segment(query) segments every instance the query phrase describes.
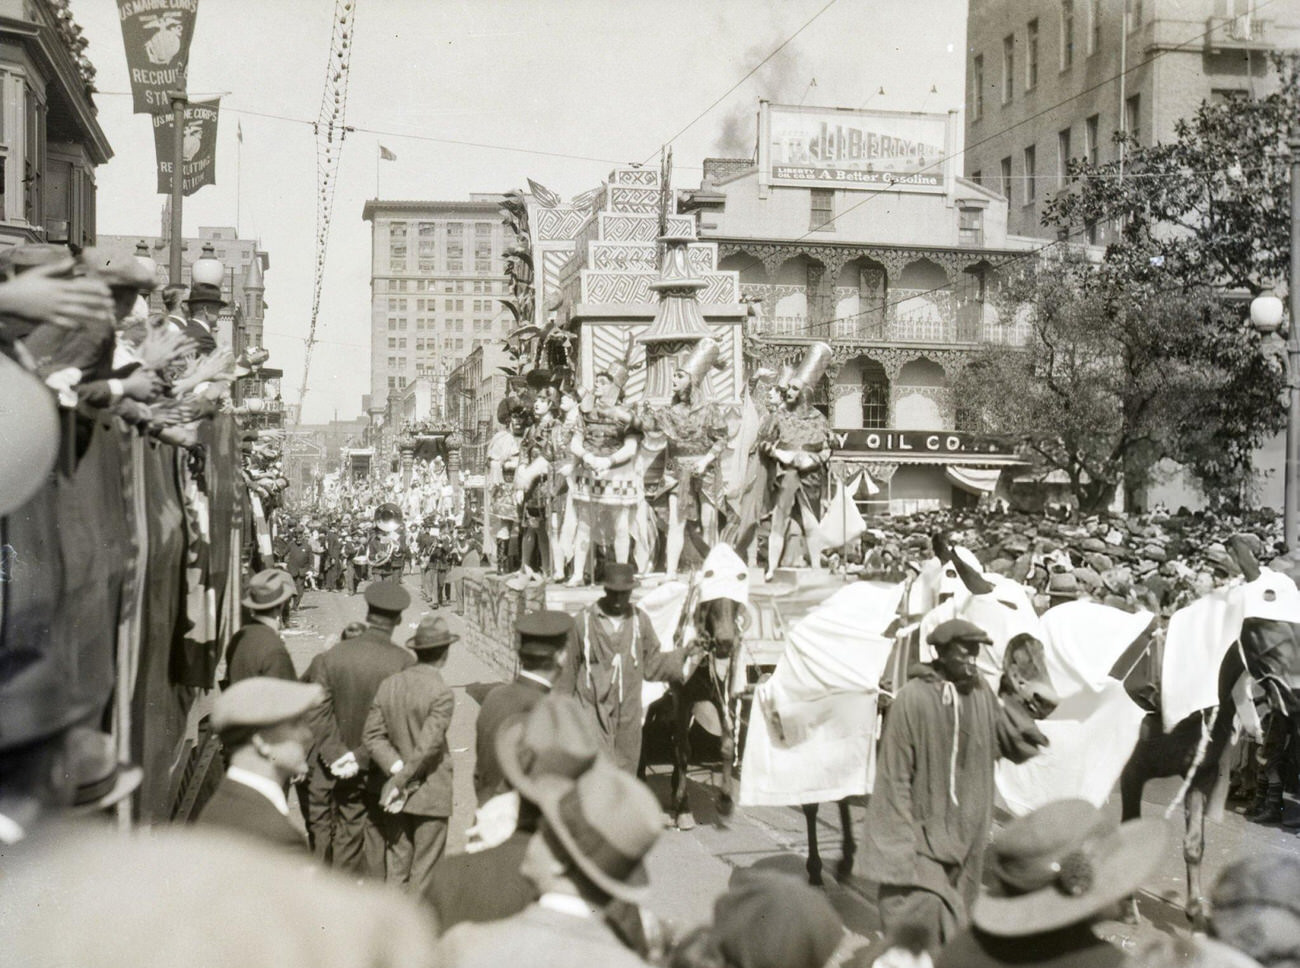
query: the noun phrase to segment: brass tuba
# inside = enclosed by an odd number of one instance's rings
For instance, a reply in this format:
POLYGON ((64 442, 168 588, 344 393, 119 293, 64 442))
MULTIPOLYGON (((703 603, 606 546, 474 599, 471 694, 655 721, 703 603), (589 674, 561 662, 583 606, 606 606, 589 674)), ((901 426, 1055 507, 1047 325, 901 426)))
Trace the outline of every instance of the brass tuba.
POLYGON ((373 547, 369 563, 372 567, 381 567, 388 564, 400 549, 402 518, 401 510, 396 504, 384 503, 376 511, 374 517, 374 525, 381 534, 378 537, 377 547, 373 547))

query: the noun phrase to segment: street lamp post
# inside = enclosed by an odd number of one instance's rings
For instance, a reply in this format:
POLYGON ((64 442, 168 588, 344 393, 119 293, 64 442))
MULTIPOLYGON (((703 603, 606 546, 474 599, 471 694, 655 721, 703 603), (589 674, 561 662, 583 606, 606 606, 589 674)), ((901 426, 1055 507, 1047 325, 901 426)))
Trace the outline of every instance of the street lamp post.
MULTIPOLYGON (((1300 550, 1300 432, 1300 336, 1297 325, 1300 320, 1300 137, 1289 140, 1290 168, 1290 260, 1288 286, 1290 321, 1283 333, 1286 345, 1286 368, 1288 409, 1284 477, 1284 540, 1288 553, 1300 550)), ((1250 309, 1251 322, 1258 331, 1266 335, 1278 331, 1283 322, 1284 311, 1282 301, 1270 291, 1264 291, 1252 301, 1250 309)))

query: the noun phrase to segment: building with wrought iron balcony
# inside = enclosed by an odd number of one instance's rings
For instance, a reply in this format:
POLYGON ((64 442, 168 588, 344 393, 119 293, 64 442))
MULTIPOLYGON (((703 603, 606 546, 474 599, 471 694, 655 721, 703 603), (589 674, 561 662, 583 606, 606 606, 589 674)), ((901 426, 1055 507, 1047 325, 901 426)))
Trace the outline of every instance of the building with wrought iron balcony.
POLYGON ((955 116, 894 114, 760 104, 758 151, 754 159, 706 159, 700 188, 679 196, 679 211, 694 213, 699 241, 717 246, 718 270, 738 273, 741 296, 752 307, 745 334, 750 369, 797 363, 813 340, 831 344, 834 364, 812 396, 839 434, 833 466, 839 472, 865 470, 880 490, 866 506, 876 512, 904 513, 965 502, 995 487, 1002 468, 1020 464, 1012 446, 963 432, 952 390, 963 367, 988 343, 1019 344, 1029 335, 1020 324, 999 318, 989 298, 1001 266, 1025 259, 1036 244, 1007 234, 1007 198, 959 175, 949 147, 955 142, 955 116))

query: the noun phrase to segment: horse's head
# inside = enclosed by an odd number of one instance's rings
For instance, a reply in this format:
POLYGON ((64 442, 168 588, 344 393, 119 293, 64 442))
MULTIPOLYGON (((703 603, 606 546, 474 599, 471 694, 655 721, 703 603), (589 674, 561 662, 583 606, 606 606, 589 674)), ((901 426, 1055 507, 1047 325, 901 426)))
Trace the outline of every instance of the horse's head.
POLYGON ((1008 641, 1003 658, 1003 674, 999 691, 1002 697, 1018 701, 1034 719, 1044 719, 1059 706, 1059 697, 1049 678, 1044 645, 1039 639, 1029 633, 1021 633, 1014 636, 1008 641))
POLYGON ((717 658, 729 658, 739 643, 743 621, 747 621, 750 614, 748 572, 747 565, 728 544, 720 543, 713 547, 703 563, 699 574, 697 603, 694 624, 717 658), (742 612, 747 618, 740 619, 742 612))
POLYGON ((740 643, 741 629, 740 614, 745 610, 743 605, 731 599, 720 598, 700 603, 697 607, 695 624, 703 642, 708 644, 708 648, 718 659, 729 659, 740 643))

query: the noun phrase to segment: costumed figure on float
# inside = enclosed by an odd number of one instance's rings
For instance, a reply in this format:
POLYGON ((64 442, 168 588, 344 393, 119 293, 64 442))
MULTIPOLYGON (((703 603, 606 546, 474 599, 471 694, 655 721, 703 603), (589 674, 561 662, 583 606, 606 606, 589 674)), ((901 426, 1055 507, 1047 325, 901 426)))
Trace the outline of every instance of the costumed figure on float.
POLYGON ((594 394, 583 402, 581 420, 571 442, 570 451, 577 459, 572 481, 573 505, 578 518, 574 544, 573 571, 569 585, 584 584, 587 561, 593 539, 603 546, 613 545, 613 562, 629 562, 633 516, 643 497, 643 485, 637 473, 636 459, 640 437, 635 431, 632 411, 622 405, 623 388, 629 375, 627 364, 616 362, 594 377, 594 394))
MULTIPOLYGON (((773 506, 765 580, 770 580, 780 564, 790 526, 795 523, 806 546, 808 537, 819 521, 831 445, 829 420, 810 403, 811 392, 828 368, 832 354, 830 345, 818 342, 810 346, 801 364, 782 389, 782 404, 769 415, 760 431, 758 453, 770 474, 772 483, 768 493, 773 506)), ((815 553, 809 548, 809 564, 816 567, 815 553)))
POLYGON ((672 402, 666 406, 644 405, 640 419, 646 434, 646 449, 655 449, 656 438, 665 439, 664 489, 668 496, 668 523, 665 568, 669 576, 675 575, 687 535, 702 560, 717 541, 720 513, 725 507, 725 493, 720 459, 727 446, 727 424, 721 410, 707 393, 708 371, 721 367, 719 342, 707 337, 691 349, 682 352, 672 375, 672 402))
POLYGON ((522 455, 521 442, 527 422, 528 410, 519 398, 512 393, 498 405, 497 420, 504 425, 490 441, 487 454, 487 479, 489 524, 495 545, 495 557, 497 572, 502 575, 510 571, 512 539, 516 537, 519 511, 517 503, 514 480, 522 455))
MULTIPOLYGON (((551 479, 556 455, 552 446, 552 433, 557 422, 558 397, 553 387, 543 382, 532 405, 532 419, 523 436, 521 465, 514 482, 516 502, 520 510, 520 571, 529 578, 537 574, 533 567, 535 558, 539 572, 545 575, 550 557, 549 521, 551 509, 551 479)), ((549 372, 539 370, 530 375, 530 383, 536 377, 537 381, 549 381, 549 372)))

